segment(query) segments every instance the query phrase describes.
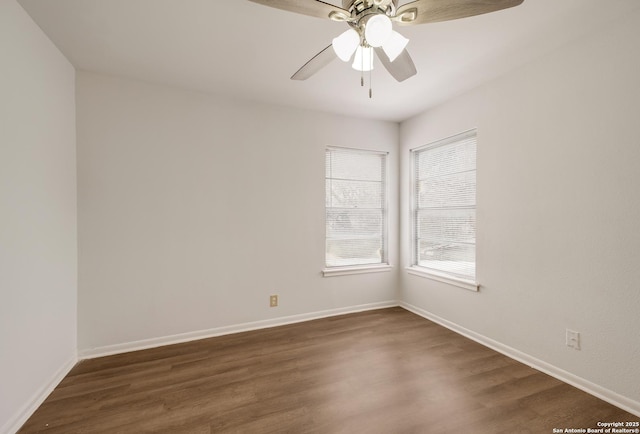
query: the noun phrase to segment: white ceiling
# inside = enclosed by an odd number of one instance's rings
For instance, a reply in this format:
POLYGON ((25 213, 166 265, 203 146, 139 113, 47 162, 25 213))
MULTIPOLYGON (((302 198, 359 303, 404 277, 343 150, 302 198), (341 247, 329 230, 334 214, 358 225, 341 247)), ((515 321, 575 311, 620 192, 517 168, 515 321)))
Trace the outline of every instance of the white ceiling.
POLYGON ((360 74, 337 59, 307 81, 293 81, 288 78, 317 52, 329 45, 333 37, 347 29, 346 24, 296 14, 263 6, 243 0, 20 0, 19 2, 77 69, 134 78, 156 83, 252 100, 375 119, 402 121, 446 99, 472 88, 589 33, 595 32, 640 6, 639 0, 525 0, 521 6, 489 14, 448 22, 395 28, 411 40, 408 47, 418 70, 417 75, 399 84, 379 64, 373 73, 373 99, 369 99, 366 89, 360 88, 360 74))

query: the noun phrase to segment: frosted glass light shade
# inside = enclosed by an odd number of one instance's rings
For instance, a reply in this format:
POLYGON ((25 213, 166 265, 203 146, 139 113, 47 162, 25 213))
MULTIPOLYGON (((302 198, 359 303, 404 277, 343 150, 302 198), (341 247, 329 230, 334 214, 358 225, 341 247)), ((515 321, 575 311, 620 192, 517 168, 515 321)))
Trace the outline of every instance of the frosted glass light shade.
POLYGON ((365 48, 359 46, 356 51, 354 59, 352 66, 356 70, 365 72, 369 71, 373 69, 373 49, 369 47, 365 48))
POLYGON ((368 44, 372 47, 379 47, 383 45, 391 35, 392 31, 392 23, 389 17, 383 14, 377 14, 368 19, 365 25, 365 38, 368 44))
POLYGON ((337 56, 344 62, 348 62, 353 55, 357 48, 360 43, 360 37, 357 31, 353 29, 349 29, 337 37, 333 39, 332 46, 337 56))
POLYGON ((404 50, 408 44, 409 40, 397 32, 393 30, 391 35, 383 45, 382 48, 389 58, 392 63, 404 50))

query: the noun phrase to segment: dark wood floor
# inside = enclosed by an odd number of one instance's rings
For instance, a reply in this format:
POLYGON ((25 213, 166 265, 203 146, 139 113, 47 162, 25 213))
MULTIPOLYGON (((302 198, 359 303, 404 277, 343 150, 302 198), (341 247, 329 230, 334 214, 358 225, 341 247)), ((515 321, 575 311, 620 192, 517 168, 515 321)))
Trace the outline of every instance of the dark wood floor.
POLYGON ((77 365, 22 428, 21 433, 136 433, 155 432, 178 433, 524 433, 552 433, 554 428, 595 428, 597 422, 640 421, 637 417, 400 308, 393 308, 336 317, 84 361, 77 365))

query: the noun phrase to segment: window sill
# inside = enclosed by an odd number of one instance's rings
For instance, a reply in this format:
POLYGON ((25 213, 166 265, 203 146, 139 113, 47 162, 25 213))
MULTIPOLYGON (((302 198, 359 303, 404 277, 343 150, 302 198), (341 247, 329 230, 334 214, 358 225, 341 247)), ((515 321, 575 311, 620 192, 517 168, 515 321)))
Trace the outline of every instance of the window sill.
POLYGON ((421 267, 412 266, 406 268, 408 273, 414 275, 445 283, 465 289, 477 292, 479 291, 479 284, 473 281, 455 277, 442 273, 426 269, 421 267))
POLYGON ((346 275, 359 274, 382 272, 386 272, 390 271, 393 267, 388 264, 377 264, 375 265, 354 266, 344 267, 338 267, 326 268, 322 270, 323 277, 329 277, 346 275))

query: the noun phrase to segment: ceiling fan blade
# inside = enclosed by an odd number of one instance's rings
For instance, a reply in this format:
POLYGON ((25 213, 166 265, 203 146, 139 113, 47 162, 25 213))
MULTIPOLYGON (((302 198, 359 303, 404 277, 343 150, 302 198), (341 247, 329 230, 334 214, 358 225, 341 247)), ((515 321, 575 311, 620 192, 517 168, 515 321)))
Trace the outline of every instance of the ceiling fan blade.
POLYGON ((410 15, 413 10, 415 13, 415 19, 411 20, 406 20, 400 19, 396 22, 401 25, 411 25, 451 20, 483 14, 509 8, 520 5, 525 0, 416 0, 398 8, 396 16, 400 17, 404 14, 410 15))
POLYGON ((397 81, 401 82, 417 74, 417 70, 411 57, 406 49, 392 62, 382 48, 380 47, 375 49, 376 54, 383 65, 388 71, 397 81))
POLYGON ((321 18, 328 18, 332 15, 338 14, 341 16, 351 17, 349 11, 322 1, 316 0, 248 0, 250 1, 267 6, 301 14, 321 18))
POLYGON ((317 54, 298 70, 291 78, 293 80, 306 80, 328 64, 337 57, 333 49, 332 45, 329 46, 317 54))

